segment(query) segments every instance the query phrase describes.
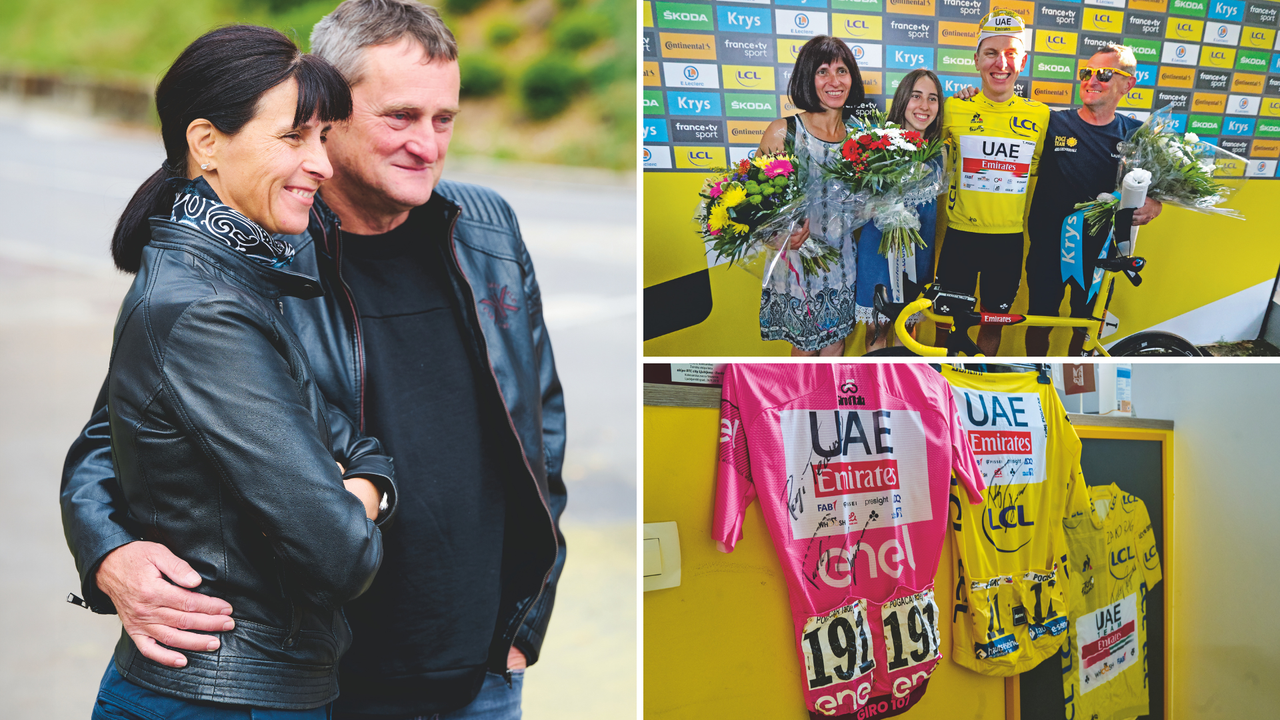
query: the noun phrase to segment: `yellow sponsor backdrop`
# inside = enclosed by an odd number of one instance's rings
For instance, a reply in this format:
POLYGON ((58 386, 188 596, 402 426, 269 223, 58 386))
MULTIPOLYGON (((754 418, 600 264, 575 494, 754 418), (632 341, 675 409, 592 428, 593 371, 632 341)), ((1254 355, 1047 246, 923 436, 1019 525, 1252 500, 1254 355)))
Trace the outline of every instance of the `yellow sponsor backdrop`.
POLYGON ((1237 49, 1207 45, 1201 48, 1200 61, 1200 66, 1222 69, 1232 69, 1235 62, 1237 49))
POLYGON ((1129 0, 1128 7, 1133 10, 1149 11, 1153 12, 1164 13, 1167 11, 1167 0, 1129 0))
POLYGON ((939 43, 943 45, 957 46, 974 49, 977 45, 978 31, 976 24, 957 22, 951 22, 939 20, 939 43))
POLYGON ((885 12, 899 14, 910 14, 930 16, 935 16, 935 4, 934 0, 886 0, 885 5, 885 12))
POLYGON ((722 65, 723 87, 727 90, 756 90, 775 91, 775 69, 771 66, 746 66, 722 65))
POLYGON ((1171 16, 1167 19, 1166 32, 1166 37, 1170 39, 1198 43, 1202 41, 1204 29, 1204 21, 1175 16, 1171 16))
POLYGON ((847 38, 864 41, 874 40, 878 41, 882 39, 882 16, 834 13, 832 17, 832 34, 836 37, 847 38))
POLYGON ((1270 29, 1247 26, 1243 30, 1239 44, 1243 47, 1254 48, 1266 50, 1273 49, 1276 33, 1276 29, 1270 29))
MULTIPOLYGON (((711 718, 798 720, 806 717, 802 692, 803 672, 796 655, 786 583, 758 506, 747 509, 742 538, 732 554, 719 553, 711 535, 720 413, 716 409, 645 406, 644 411, 644 522, 676 522, 680 536, 681 586, 644 593, 645 717, 677 720, 711 718)), ((951 661, 951 622, 938 623, 944 658, 932 675, 925 696, 905 715, 913 720, 948 720, 959 717, 987 720, 1005 719, 1005 680, 968 671, 951 661)), ((951 542, 944 546, 935 580, 935 597, 942 619, 952 617, 951 542)))
POLYGON ((1236 93, 1261 94, 1266 80, 1266 76, 1236 72, 1233 77, 1231 92, 1236 93))
MULTIPOLYGON (((1149 260, 1140 288, 1121 280, 1110 309, 1121 321, 1119 333, 1104 339, 1108 343, 1275 278, 1280 262, 1280 243, 1275 242, 1276 207, 1280 207, 1280 182, 1246 182, 1230 204, 1245 216, 1245 221, 1199 214, 1167 205, 1161 217, 1140 231, 1138 253, 1149 260), (1230 236, 1231 252, 1209 249, 1208 242, 1230 236)), ((783 341, 764 343, 759 338, 758 314, 761 280, 740 269, 721 265, 709 270, 713 306, 709 317, 701 323, 644 342, 646 356, 786 356, 791 347, 783 341)), ((691 218, 702 176, 695 173, 663 173, 650 171, 644 174, 644 287, 650 286, 705 269, 707 261, 691 218)), ((1025 352, 1023 327, 1006 328, 1000 354, 1018 356, 1025 352)), ((1067 334, 1059 329, 1053 333, 1050 354, 1066 353, 1067 334)), ((847 354, 860 354, 863 344, 861 328, 846 342, 847 354)), ((1027 299, 1024 279, 1012 312, 1025 313, 1027 299)), ((1253 140, 1274 153, 1277 140, 1253 140)), ((945 217, 945 207, 939 207, 939 245, 945 217)), ((921 329, 921 341, 932 341, 932 328, 921 329)))
POLYGON ((1195 69, 1193 68, 1170 66, 1160 66, 1157 84, 1164 87, 1172 87, 1189 89, 1193 87, 1195 75, 1195 69))
POLYGON ((1140 88, 1134 87, 1120 102, 1118 107, 1129 109, 1151 109, 1154 95, 1154 89, 1150 88, 1140 88))
POLYGON ((650 86, 661 86, 661 81, 659 73, 659 63, 647 61, 643 63, 643 85, 647 87, 650 86))

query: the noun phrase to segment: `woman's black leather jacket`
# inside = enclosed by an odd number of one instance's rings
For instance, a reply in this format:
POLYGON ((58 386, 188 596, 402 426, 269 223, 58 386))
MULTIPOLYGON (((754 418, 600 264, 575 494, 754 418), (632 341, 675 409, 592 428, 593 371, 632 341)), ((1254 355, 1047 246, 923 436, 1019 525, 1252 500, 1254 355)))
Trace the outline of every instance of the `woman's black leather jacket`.
POLYGON ((293 709, 317 707, 337 697, 337 661, 351 641, 340 607, 367 590, 382 560, 381 534, 357 498, 344 488, 336 459, 346 467, 346 477, 366 476, 394 495, 391 462, 374 439, 361 437, 348 419, 323 399, 302 346, 280 313, 280 296, 315 297, 322 291, 315 278, 264 265, 188 226, 153 217, 151 239, 117 322, 108 387, 113 460, 133 523, 147 540, 164 544, 202 575, 198 591, 229 601, 237 627, 218 635, 222 644, 217 651, 187 653, 188 667, 168 668, 144 658, 123 632, 114 656, 119 671, 131 681, 161 693, 192 700, 293 709))

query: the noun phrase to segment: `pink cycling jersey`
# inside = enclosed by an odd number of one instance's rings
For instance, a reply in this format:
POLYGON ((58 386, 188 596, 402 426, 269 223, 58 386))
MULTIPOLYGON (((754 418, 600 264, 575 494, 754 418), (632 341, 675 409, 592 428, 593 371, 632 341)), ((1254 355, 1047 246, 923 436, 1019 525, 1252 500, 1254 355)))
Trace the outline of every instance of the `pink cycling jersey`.
POLYGON ((721 409, 720 455, 713 536, 728 553, 741 537, 745 509, 757 497, 787 580, 799 660, 805 671, 805 703, 813 716, 887 717, 905 711, 922 697, 930 674, 941 657, 933 582, 945 536, 952 470, 974 504, 982 502, 983 479, 964 435, 950 386, 937 372, 922 364, 756 364, 729 366, 724 373, 721 409))

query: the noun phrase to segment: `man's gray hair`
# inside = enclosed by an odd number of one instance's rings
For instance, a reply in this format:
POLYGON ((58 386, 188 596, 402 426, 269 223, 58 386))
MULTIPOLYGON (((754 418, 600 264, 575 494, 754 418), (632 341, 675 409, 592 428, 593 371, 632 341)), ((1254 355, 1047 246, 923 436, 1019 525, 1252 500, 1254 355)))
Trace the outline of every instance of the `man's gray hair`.
POLYGON ((457 46, 453 35, 434 8, 412 0, 346 0, 314 26, 310 39, 312 52, 334 65, 353 87, 363 79, 365 59, 363 50, 367 47, 395 43, 406 37, 416 40, 422 46, 427 62, 457 60, 457 46))
POLYGON ((1131 48, 1117 43, 1109 43, 1100 47, 1093 55, 1111 53, 1117 55, 1118 61, 1118 69, 1131 73, 1135 73, 1137 64, 1135 56, 1131 48))

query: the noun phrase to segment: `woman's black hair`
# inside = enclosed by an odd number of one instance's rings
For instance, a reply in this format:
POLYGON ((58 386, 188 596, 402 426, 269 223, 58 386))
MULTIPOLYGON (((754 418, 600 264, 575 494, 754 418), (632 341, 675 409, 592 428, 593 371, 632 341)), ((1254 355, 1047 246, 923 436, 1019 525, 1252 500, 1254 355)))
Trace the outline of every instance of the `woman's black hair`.
POLYGON ((938 90, 938 113, 923 134, 925 140, 931 141, 941 137, 942 104, 945 100, 940 80, 934 72, 928 69, 919 68, 909 72, 900 82, 894 96, 888 116, 888 120, 904 128, 908 127, 905 122, 906 109, 916 82, 922 77, 926 77, 934 83, 938 90))
POLYGON ((826 35, 813 37, 799 50, 788 88, 792 104, 804 111, 819 113, 826 110, 819 97, 815 87, 816 73, 821 66, 840 60, 850 71, 852 83, 842 114, 846 118, 853 114, 863 102, 865 94, 863 83, 854 55, 847 45, 839 39, 826 35))
POLYGON ((112 254, 117 268, 135 274, 140 266, 142 249, 150 239, 149 216, 169 213, 175 198, 171 178, 187 178, 187 128, 195 119, 206 119, 223 134, 235 135, 255 116, 260 97, 269 90, 292 78, 299 84, 294 126, 302 125, 314 117, 325 123, 347 119, 353 110, 349 86, 339 72, 319 57, 302 54, 293 42, 276 30, 252 25, 236 25, 216 29, 198 38, 180 54, 156 88, 156 102, 166 157, 160 169, 139 187, 119 219, 112 240, 112 254))

